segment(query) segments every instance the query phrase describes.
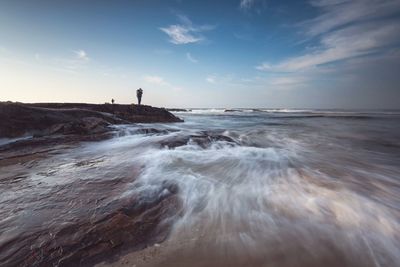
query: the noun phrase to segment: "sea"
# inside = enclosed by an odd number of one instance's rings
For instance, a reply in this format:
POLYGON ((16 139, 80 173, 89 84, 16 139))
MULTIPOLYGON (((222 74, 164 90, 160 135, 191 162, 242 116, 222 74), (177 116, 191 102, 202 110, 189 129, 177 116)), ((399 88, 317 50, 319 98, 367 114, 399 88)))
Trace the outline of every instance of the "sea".
MULTIPOLYGON (((2 230, 18 226, 18 231, 32 230, 45 221, 55 223, 65 221, 76 215, 67 212, 77 195, 65 193, 61 199, 49 194, 53 188, 70 185, 78 179, 91 186, 91 182, 123 176, 140 166, 139 175, 113 193, 113 198, 122 198, 138 193, 149 198, 164 192, 159 189, 167 182, 178 186, 177 193, 182 204, 181 214, 173 220, 171 231, 166 241, 158 245, 158 252, 144 261, 136 262, 136 266, 359 266, 400 266, 400 110, 330 110, 296 109, 189 109, 173 112, 185 122, 168 124, 159 123, 113 126, 114 138, 98 142, 89 142, 54 156, 30 170, 29 182, 22 186, 1 185, 2 230), (78 167, 75 163, 89 158, 93 163, 78 167), (59 211, 56 216, 45 208, 55 206, 59 211), (42 196, 33 202, 32 195, 42 196)), ((79 207, 86 213, 94 212, 95 206, 79 207)))

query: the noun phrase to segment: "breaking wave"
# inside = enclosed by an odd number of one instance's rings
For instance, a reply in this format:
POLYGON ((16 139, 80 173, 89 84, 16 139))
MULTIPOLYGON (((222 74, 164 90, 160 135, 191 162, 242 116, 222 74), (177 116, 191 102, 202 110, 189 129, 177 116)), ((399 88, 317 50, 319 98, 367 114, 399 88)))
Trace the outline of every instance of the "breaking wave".
POLYGON ((26 231, 42 227, 39 218, 47 218, 52 225, 74 220, 75 216, 95 215, 98 209, 108 207, 113 201, 139 195, 138 201, 147 202, 176 192, 182 204, 179 216, 165 219, 174 226, 166 242, 160 249, 164 254, 137 266, 397 266, 400 262, 400 116, 379 114, 374 120, 358 120, 359 114, 353 114, 346 120, 325 116, 308 118, 304 111, 292 113, 287 116, 277 117, 266 112, 244 112, 248 114, 226 114, 223 109, 204 112, 183 113, 185 124, 139 124, 134 126, 116 125, 114 138, 100 142, 84 144, 29 169, 32 175, 25 188, 15 187, 15 194, 2 194, 0 207, 8 219, 0 221, 4 231, 26 231), (74 200, 77 196, 76 191, 65 191, 55 204, 52 189, 62 190, 77 182, 93 200, 102 194, 105 204, 81 206, 74 200), (45 213, 50 204, 57 207, 60 217, 45 213), (24 224, 25 210, 31 210, 32 222, 24 224), (110 187, 91 188, 93 182, 106 182, 110 187), (73 205, 80 207, 80 211, 68 212, 73 205), (138 173, 136 179, 126 179, 134 173, 138 173), (117 178, 125 181, 117 184, 117 178))

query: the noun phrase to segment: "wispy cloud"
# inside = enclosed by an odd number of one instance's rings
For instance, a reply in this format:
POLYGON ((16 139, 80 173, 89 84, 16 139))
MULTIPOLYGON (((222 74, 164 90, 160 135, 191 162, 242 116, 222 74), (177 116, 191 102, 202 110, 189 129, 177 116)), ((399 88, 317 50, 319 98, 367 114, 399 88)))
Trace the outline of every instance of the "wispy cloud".
POLYGON ((400 8, 400 1, 396 0, 385 0, 381 1, 373 0, 314 0, 310 2, 312 6, 320 9, 323 12, 318 16, 310 20, 305 21, 301 24, 306 27, 306 34, 313 36, 325 33, 343 26, 375 19, 381 19, 395 13, 398 13, 400 8))
POLYGON ((259 14, 261 14, 261 12, 267 8, 267 1, 265 0, 240 0, 239 5, 239 9, 245 12, 248 12, 253 11, 259 14))
POLYGON ((183 26, 179 25, 172 25, 166 28, 161 28, 162 31, 169 35, 170 38, 170 42, 176 44, 184 44, 195 43, 200 41, 203 40, 203 37, 198 35, 197 36, 189 29, 183 26))
MULTIPOLYGON (((54 58, 50 59, 50 65, 54 65, 55 68, 58 68, 64 71, 67 71, 71 73, 77 74, 78 72, 83 70, 87 68, 87 67, 90 62, 90 58, 89 58, 87 53, 83 50, 75 50, 71 52, 73 52, 73 56, 71 55, 60 58, 54 58)), ((40 59, 42 59, 41 55, 40 57, 39 55, 40 59)))
POLYGON ((247 82, 242 81, 244 80, 239 78, 233 74, 209 74, 205 79, 206 82, 212 84, 216 84, 225 86, 229 86, 233 87, 235 86, 239 86, 247 82))
POLYGON ((155 75, 147 75, 143 77, 143 80, 147 83, 159 86, 168 88, 176 91, 180 91, 181 89, 180 87, 172 85, 172 84, 166 81, 163 77, 155 75))
POLYGON ((255 1, 256 0, 241 0, 239 6, 242 10, 248 10, 254 5, 255 1))
POLYGON ((144 80, 149 83, 159 85, 168 85, 168 84, 162 77, 158 76, 150 75, 148 75, 144 77, 144 80))
POLYGON ((297 88, 301 85, 308 82, 309 78, 307 77, 295 75, 289 75, 287 76, 279 76, 269 79, 268 84, 272 86, 273 87, 280 89, 291 89, 295 87, 297 88))
POLYGON ((186 52, 186 57, 190 62, 194 63, 198 63, 198 60, 195 58, 188 52, 187 54, 186 52))
POLYGON ((273 64, 269 62, 265 62, 257 66, 256 69, 265 71, 286 72, 293 72, 304 71, 340 61, 345 61, 356 57, 373 55, 377 53, 382 53, 390 47, 400 44, 400 39, 398 33, 400 30, 400 22, 398 18, 388 18, 387 15, 391 13, 393 8, 400 12, 400 1, 396 0, 379 1, 365 0, 356 0, 352 1, 348 0, 316 0, 311 2, 313 6, 321 9, 322 14, 311 20, 306 21, 302 25, 307 35, 318 35, 317 40, 319 44, 313 49, 302 55, 286 59, 286 60, 273 64), (381 20, 376 21, 377 17, 381 20))
POLYGON ((210 75, 206 77, 206 81, 209 83, 214 84, 216 83, 216 79, 217 79, 215 75, 210 75))
POLYGON ((207 31, 214 29, 216 26, 208 25, 196 26, 190 21, 188 17, 180 15, 178 17, 180 24, 171 25, 167 27, 160 28, 160 30, 167 34, 170 38, 170 42, 177 45, 184 44, 197 43, 207 39, 201 33, 207 31))
POLYGON ((286 72, 301 71, 331 63, 356 57, 372 54, 379 52, 381 48, 385 48, 398 42, 396 33, 400 32, 400 24, 393 24, 381 25, 371 24, 359 26, 353 26, 324 35, 320 40, 321 45, 312 52, 285 60, 277 64, 272 64, 265 62, 255 68, 259 70, 270 71, 279 71, 286 72))
POLYGON ((72 52, 76 53, 75 54, 77 59, 85 61, 88 61, 89 59, 88 55, 87 54, 84 50, 77 50, 72 52))

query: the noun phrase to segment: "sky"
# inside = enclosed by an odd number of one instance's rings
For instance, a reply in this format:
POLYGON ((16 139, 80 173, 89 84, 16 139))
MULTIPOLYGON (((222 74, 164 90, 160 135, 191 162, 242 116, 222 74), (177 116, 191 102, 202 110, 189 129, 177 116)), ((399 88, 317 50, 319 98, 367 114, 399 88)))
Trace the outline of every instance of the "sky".
POLYGON ((400 108, 400 0, 319 0, 299 1, 247 0, 204 0, 200 1, 178 0, 124 0, 102 1, 54 0, 0 0, 0 101, 43 102, 74 102, 105 103, 114 98, 117 103, 132 103, 136 101, 136 88, 144 88, 142 103, 160 107, 205 108, 322 108, 387 109, 400 108))

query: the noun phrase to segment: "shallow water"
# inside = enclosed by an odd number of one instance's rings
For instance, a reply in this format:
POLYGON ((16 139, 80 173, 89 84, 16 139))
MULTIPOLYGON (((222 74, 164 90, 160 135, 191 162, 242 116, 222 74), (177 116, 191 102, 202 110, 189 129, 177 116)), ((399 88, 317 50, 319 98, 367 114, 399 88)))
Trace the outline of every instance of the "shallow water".
MULTIPOLYGON (((23 166, 18 170, 24 178, 19 182, 1 184, 0 209, 2 215, 0 223, 1 243, 23 236, 27 232, 37 232, 87 216, 95 216, 99 209, 116 200, 138 193, 146 199, 164 193, 162 189, 166 181, 179 187, 178 194, 183 204, 182 214, 175 222, 162 257, 141 264, 145 266, 399 266, 400 260, 400 113, 394 111, 378 112, 327 111, 315 110, 241 110, 230 112, 215 109, 176 113, 186 122, 174 124, 146 124, 131 126, 115 126, 115 138, 105 141, 85 144, 55 155, 32 166, 23 166), (177 146, 175 140, 182 140, 177 146)), ((14 172, 17 170, 3 167, 2 172, 14 172)), ((0 257, 11 257, 6 251, 0 252, 0 257)))

